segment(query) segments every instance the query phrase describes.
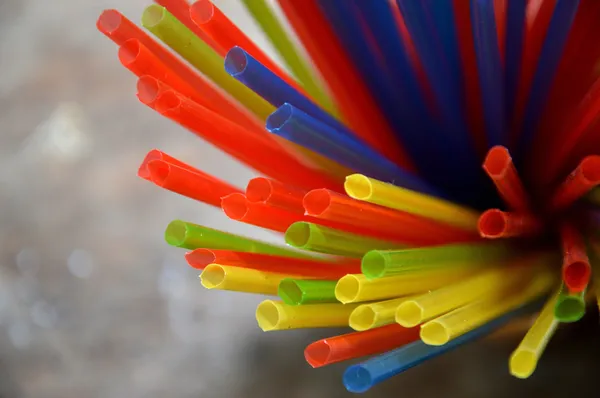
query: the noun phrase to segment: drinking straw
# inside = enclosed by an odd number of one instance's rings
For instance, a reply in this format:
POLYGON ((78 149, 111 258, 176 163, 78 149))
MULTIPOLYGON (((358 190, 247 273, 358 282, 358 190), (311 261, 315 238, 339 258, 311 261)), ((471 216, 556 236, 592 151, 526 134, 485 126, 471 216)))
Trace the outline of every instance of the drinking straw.
POLYGON ((165 239, 168 244, 173 246, 192 250, 197 248, 220 249, 233 250, 266 254, 280 255, 284 256, 289 255, 289 249, 221 231, 216 230, 203 226, 179 220, 175 220, 168 225, 165 231, 165 239))
POLYGON ((335 115, 336 110, 318 78, 311 69, 310 63, 303 60, 296 45, 292 41, 284 28, 271 8, 265 0, 242 0, 246 8, 255 19, 285 63, 308 93, 325 109, 335 115))
POLYGON ((577 167, 564 181, 556 190, 553 195, 550 204, 550 210, 557 211, 565 208, 589 192, 593 188, 600 183, 600 156, 593 155, 587 157, 582 160, 577 167))
POLYGON ((306 328, 333 327, 347 326, 349 315, 357 305, 329 304, 313 304, 297 306, 291 306, 278 301, 269 300, 265 300, 258 305, 256 312, 256 318, 259 326, 264 332, 279 330, 306 328))
POLYGON ((389 184, 359 174, 355 174, 347 177, 344 186, 346 193, 352 198, 418 215, 445 223, 469 231, 476 231, 477 226, 478 214, 475 210, 444 200, 426 195, 407 189, 389 184))
POLYGON ((591 277, 592 272, 590 262, 586 250, 584 239, 580 232, 571 225, 566 224, 562 226, 561 230, 562 252, 563 256, 562 271, 562 278, 563 282, 568 289, 570 293, 578 293, 586 290, 591 277))
POLYGON ((507 20, 507 0, 493 0, 494 13, 495 19, 495 24, 497 28, 497 38, 500 56, 503 67, 505 63, 505 54, 506 50, 505 46, 505 42, 507 26, 506 20, 507 20))
MULTIPOLYGON (((227 51, 220 55, 225 56, 230 49, 237 46, 243 48, 251 54, 264 65, 287 83, 299 91, 303 91, 299 84, 284 70, 278 65, 266 54, 247 36, 210 0, 197 0, 189 8, 189 15, 194 24, 227 51)), ((327 109, 329 112, 334 113, 333 109, 327 109)))
POLYGON ((396 310, 401 304, 410 299, 410 297, 403 297, 389 300, 359 305, 351 314, 349 320, 349 326, 356 331, 363 331, 372 329, 394 323, 396 310))
POLYGON ((296 213, 292 213, 276 207, 257 202, 249 202, 243 193, 233 193, 222 198, 221 203, 221 207, 225 213, 230 219, 257 226, 279 232, 284 232, 294 223, 302 220, 303 216, 296 213))
POLYGON ((497 317, 505 314, 532 301, 545 294, 551 287, 555 280, 550 272, 541 272, 520 289, 513 292, 505 297, 493 296, 459 308, 426 323, 421 326, 420 336, 423 342, 430 345, 443 345, 456 338, 476 328, 497 317))
POLYGON ((514 267, 510 268, 504 267, 496 268, 486 271, 460 282, 406 300, 397 307, 395 314, 395 321, 405 327, 414 327, 463 306, 485 297, 497 296, 508 289, 514 286, 516 282, 525 277, 531 277, 535 271, 539 271, 539 267, 514 267))
POLYGON ((347 196, 324 189, 317 189, 307 193, 303 201, 304 207, 307 215, 315 217, 320 220, 344 223, 388 233, 402 241, 410 242, 414 239, 423 239, 433 242, 430 238, 435 237, 438 243, 444 243, 452 241, 472 241, 478 238, 476 234, 406 213, 355 200, 347 196), (402 228, 397 227, 402 224, 402 228))
POLYGON ((257 177, 249 180, 246 190, 246 197, 249 202, 261 203, 277 207, 295 213, 304 214, 303 198, 306 192, 293 185, 283 183, 279 181, 262 177, 257 177))
POLYGON ((470 0, 473 35, 478 68, 478 74, 480 85, 487 139, 488 145, 501 145, 506 142, 505 131, 505 121, 503 71, 496 25, 494 5, 494 0, 470 0))
POLYGON ((513 163, 508 149, 502 146, 495 146, 489 150, 483 164, 483 168, 488 176, 490 177, 504 201, 512 210, 521 212, 529 210, 528 198, 516 168, 513 163))
POLYGON ((369 238, 307 222, 298 222, 291 225, 285 233, 285 239, 286 243, 294 247, 305 250, 322 253, 346 256, 351 257, 360 257, 365 253, 371 250, 379 248, 396 248, 405 247, 401 243, 386 241, 373 238, 369 238))
POLYGON ((517 148, 520 160, 529 148, 549 93, 551 83, 555 75, 565 44, 579 5, 579 0, 556 0, 556 4, 545 36, 544 43, 540 51, 536 71, 532 81, 525 111, 517 148))
POLYGON ((196 36, 183 24, 163 7, 156 5, 150 5, 144 11, 142 18, 142 25, 195 67, 221 88, 227 92, 239 101, 258 117, 263 120, 272 112, 272 106, 258 96, 250 90, 227 74, 223 68, 223 58, 207 44, 196 36))
POLYGON ((506 120, 512 120, 515 105, 518 86, 519 71, 520 71, 523 46, 523 41, 525 33, 525 13, 527 4, 527 0, 508 0, 506 3, 506 21, 505 52, 504 94, 505 103, 504 107, 506 120))
POLYGON ((234 291, 267 295, 277 295, 278 288, 280 281, 292 275, 274 273, 217 264, 209 264, 202 272, 200 276, 202 285, 208 289, 213 289, 234 291))
POLYGON ((407 156, 368 90, 355 67, 349 60, 347 55, 322 14, 315 0, 308 0, 300 2, 293 0, 278 0, 279 5, 309 54, 312 61, 323 77, 324 81, 330 89, 331 95, 345 122, 357 135, 386 157, 409 170, 415 170, 407 156))
POLYGON ((356 393, 365 392, 375 385, 418 365, 430 359, 434 358, 462 345, 476 340, 499 328, 514 318, 530 311, 530 306, 525 306, 497 318, 457 338, 442 346, 430 346, 421 341, 417 341, 350 367, 344 372, 343 383, 348 391, 356 393))
POLYGON ((260 172, 284 182, 293 183, 301 187, 310 189, 315 187, 329 186, 333 185, 333 190, 339 190, 336 183, 320 173, 305 166, 285 152, 274 142, 265 137, 246 129, 215 113, 193 102, 182 97, 173 91, 168 91, 160 94, 155 103, 160 104, 160 108, 156 108, 159 113, 177 122, 234 157, 260 172))
POLYGON ((579 321, 585 315, 586 301, 586 290, 580 292, 574 293, 569 292, 568 288, 563 284, 558 295, 557 301, 554 308, 554 316, 560 323, 571 323, 579 321))
POLYGON ((302 305, 324 303, 337 303, 334 291, 337 281, 329 280, 304 280, 300 279, 286 278, 279 283, 277 293, 286 305, 302 305))
POLYGON ((352 170, 357 170, 375 177, 427 193, 439 196, 439 192, 419 178, 415 176, 379 155, 359 141, 312 117, 290 104, 285 103, 267 118, 266 129, 272 133, 329 158, 352 170))
POLYGON ((535 322, 531 327, 517 348, 511 355, 509 362, 509 370, 512 375, 521 379, 525 379, 532 375, 543 352, 560 323, 554 317, 554 308, 557 302, 558 294, 553 294, 547 301, 535 322))
POLYGON ((459 271, 455 272, 441 271, 435 272, 424 272, 420 274, 407 276, 403 275, 392 276, 375 279, 368 279, 364 274, 350 274, 343 277, 338 281, 335 289, 335 293, 337 300, 345 304, 350 303, 381 300, 410 295, 435 289, 463 278, 473 272, 466 271, 459 271))
POLYGON ((418 329, 414 328, 410 329, 403 328, 398 325, 394 324, 361 332, 355 332, 327 338, 314 342, 307 346, 304 352, 306 361, 314 368, 318 368, 335 363, 380 353, 403 346, 418 339, 418 329))
POLYGON ((481 236, 490 239, 506 238, 528 236, 532 236, 541 231, 542 225, 538 219, 531 214, 526 213, 522 214, 508 212, 504 212, 498 209, 490 209, 481 214, 478 224, 478 228, 481 236))
POLYGON ((365 254, 362 260, 361 269, 363 274, 370 279, 380 278, 393 275, 417 273, 429 270, 437 270, 441 268, 450 269, 483 269, 509 259, 520 253, 503 244, 475 243, 473 244, 453 244, 422 248, 423 247, 399 250, 372 250, 365 254))
POLYGON ((148 165, 151 161, 158 160, 162 161, 181 168, 186 169, 192 172, 197 173, 203 173, 198 170, 187 164, 157 149, 152 149, 154 150, 149 151, 145 157, 138 170, 138 176, 146 180, 151 181, 151 177, 150 172, 148 169, 148 165))
POLYGON ((161 187, 187 197, 215 206, 220 207, 222 196, 228 195, 239 192, 240 190, 222 181, 207 174, 200 172, 196 173, 184 168, 173 165, 161 160, 153 160, 149 162, 147 167, 150 174, 150 178, 152 182, 161 187))
POLYGON ((219 264, 276 273, 296 275, 319 279, 336 280, 350 273, 360 272, 359 264, 354 260, 322 259, 313 257, 304 252, 295 251, 284 248, 276 255, 226 250, 214 250, 200 248, 187 253, 185 257, 189 265, 200 270, 211 264, 219 264))

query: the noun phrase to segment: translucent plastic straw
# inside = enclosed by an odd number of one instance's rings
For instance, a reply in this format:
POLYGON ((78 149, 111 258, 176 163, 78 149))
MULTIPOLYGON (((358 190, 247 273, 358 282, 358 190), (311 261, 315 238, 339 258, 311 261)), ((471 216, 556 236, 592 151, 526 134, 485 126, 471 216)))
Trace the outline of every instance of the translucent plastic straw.
POLYGON ((509 312, 534 300, 546 293, 551 288, 555 281, 552 274, 548 272, 540 272, 522 289, 511 293, 504 297, 497 296, 479 301, 457 309, 445 315, 425 323, 421 327, 420 337, 424 343, 431 345, 443 345, 456 338, 476 328, 497 317, 509 312))
POLYGON ((410 297, 404 297, 400 298, 377 302, 360 305, 351 313, 349 320, 349 326, 357 331, 363 331, 372 329, 394 323, 396 310, 401 304, 410 299, 410 297))
POLYGON ((204 268, 200 276, 202 286, 208 289, 225 290, 276 296, 279 284, 283 279, 291 277, 290 275, 267 272, 250 269, 217 264, 211 264, 204 268))
POLYGON ((306 328, 333 327, 347 326, 350 314, 357 305, 329 304, 316 304, 296 306, 291 306, 278 301, 266 300, 258 305, 256 312, 256 317, 259 327, 265 332, 270 331, 291 329, 306 328))
POLYGON ((585 315, 586 305, 586 291, 575 293, 570 293, 567 287, 563 284, 560 290, 557 301, 554 308, 554 316, 559 322, 566 323, 571 323, 579 321, 585 315))
MULTIPOLYGON (((214 250, 201 248, 188 252, 185 256, 189 265, 200 270, 211 264, 218 264, 258 270, 261 271, 302 276, 318 279, 325 279, 336 280, 350 273, 356 273, 360 266, 353 259, 343 259, 327 260, 307 256, 307 253, 289 250, 284 254, 275 255, 227 250, 214 250)), ((279 248, 283 251, 287 248, 279 248)))
POLYGON ((533 215, 529 213, 518 213, 504 212, 498 209, 490 209, 481 214, 478 224, 479 233, 482 237, 490 239, 506 238, 528 236, 534 235, 541 231, 542 225, 539 220, 533 215))
POLYGON ((219 86, 243 104, 257 116, 263 120, 273 111, 273 107, 249 89, 228 75, 223 68, 223 58, 194 34, 163 7, 156 5, 151 5, 146 8, 142 16, 142 24, 146 28, 219 86))
POLYGON ((528 198, 523 185, 509 153, 507 149, 502 146, 495 146, 489 150, 483 164, 483 168, 487 174, 492 180, 505 203, 514 211, 523 212, 527 211, 529 207, 528 202, 528 198))
POLYGON ((565 180, 557 189, 552 197, 550 205, 550 209, 555 211, 563 209, 570 205, 583 196, 600 183, 600 156, 592 155, 583 159, 578 166, 565 180))
POLYGON ((412 342, 418 339, 418 328, 407 329, 403 328, 398 325, 389 325, 383 327, 361 332, 356 332, 333 337, 326 338, 315 342, 306 347, 304 353, 306 361, 314 368, 318 368, 335 363, 361 357, 385 352, 412 342))
POLYGON ((422 363, 460 346, 478 339, 492 332, 517 316, 530 311, 530 307, 524 307, 496 319, 457 338, 442 346, 429 346, 419 340, 413 343, 368 360, 362 363, 350 366, 345 372, 343 378, 344 385, 348 391, 356 393, 365 392, 375 385, 422 363))
POLYGON ((282 299, 285 304, 292 305, 302 305, 324 303, 337 303, 334 292, 337 281, 325 280, 307 280, 287 278, 282 280, 279 285, 277 294, 282 299))
POLYGON ((558 295, 554 294, 547 301, 538 317, 525 336, 518 347, 512 354, 509 361, 509 370, 512 375, 521 379, 525 379, 532 375, 542 354, 558 326, 559 322, 554 317, 554 308, 556 304, 558 295))
POLYGON ((407 275, 427 271, 437 270, 441 268, 448 269, 463 269, 470 268, 475 270, 488 268, 519 254, 519 252, 503 244, 477 243, 479 244, 457 244, 437 246, 425 248, 415 248, 399 250, 375 250, 367 252, 362 260, 362 272, 366 277, 371 279, 402 274, 407 275))
POLYGON ((336 286, 335 292, 337 300, 343 303, 351 303, 380 300, 420 293, 438 288, 464 278, 469 273, 464 271, 460 272, 454 272, 440 271, 431 273, 424 273, 417 275, 405 276, 401 275, 375 279, 367 279, 363 274, 347 275, 339 280, 336 286))
POLYGON ((312 223, 302 222, 298 222, 291 225, 285 233, 285 240, 287 244, 300 249, 329 254, 339 255, 351 257, 360 257, 365 253, 373 249, 394 247, 399 248, 404 246, 403 244, 365 237, 329 228, 312 223))
POLYGON ((471 231, 477 231, 477 222, 479 214, 474 210, 443 200, 389 184, 362 175, 356 174, 347 177, 344 186, 347 194, 353 198, 418 215, 471 231))
POLYGON ((220 249, 233 250, 286 256, 284 255, 289 255, 289 249, 283 248, 273 245, 248 238, 213 229, 203 226, 179 220, 175 220, 168 225, 165 232, 165 239, 167 243, 173 246, 184 248, 192 250, 197 248, 220 249))
POLYGON ((562 251, 563 255, 562 274, 563 282, 571 293, 578 293, 584 291, 587 287, 590 280, 592 271, 589 258, 588 258, 586 245, 583 237, 580 232, 570 225, 564 225, 561 229, 562 251))
POLYGON ((283 183, 279 181, 262 177, 257 177, 250 180, 246 188, 246 197, 249 202, 261 203, 281 208, 294 213, 304 214, 303 199, 306 191, 299 188, 293 185, 283 183))
POLYGON ((161 187, 187 197, 204 202, 213 206, 220 207, 222 196, 240 192, 240 190, 216 178, 201 172, 196 173, 184 168, 176 166, 162 160, 154 160, 149 162, 147 166, 151 181, 161 187))
POLYGON ((151 181, 151 177, 150 172, 148 169, 148 164, 155 160, 163 161, 170 164, 178 167, 183 168, 195 173, 202 173, 201 171, 196 169, 189 165, 157 149, 153 149, 147 153, 138 170, 138 176, 146 180, 151 181))

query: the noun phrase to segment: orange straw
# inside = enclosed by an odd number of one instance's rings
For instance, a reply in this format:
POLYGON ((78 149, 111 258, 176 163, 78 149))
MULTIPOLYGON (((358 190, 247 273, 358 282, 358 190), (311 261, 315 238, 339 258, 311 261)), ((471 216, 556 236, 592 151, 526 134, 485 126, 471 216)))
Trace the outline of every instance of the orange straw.
POLYGON ((304 214, 304 207, 302 203, 306 191, 300 189, 295 186, 284 184, 279 181, 262 177, 257 177, 249 181, 246 190, 246 197, 249 202, 262 203, 268 205, 277 207, 295 213, 304 214))
POLYGON ((306 361, 314 368, 317 368, 339 362, 384 352, 397 348, 415 341, 419 338, 419 327, 407 329, 397 324, 392 324, 385 326, 365 331, 351 333, 347 334, 323 339, 315 342, 306 347, 304 353, 306 361))
POLYGON ((149 151, 143 161, 138 170, 138 176, 146 180, 151 181, 151 177, 150 172, 148 169, 148 165, 151 161, 156 160, 160 160, 173 165, 177 166, 181 168, 187 169, 192 172, 198 172, 200 171, 187 164, 178 160, 163 152, 157 149, 152 149, 154 150, 149 151))
POLYGON ((550 210, 557 211, 567 207, 587 193, 594 187, 600 183, 600 156, 592 155, 583 159, 577 167, 556 190, 552 198, 550 205, 550 210))
POLYGON ((292 87, 304 95, 308 97, 303 88, 268 56, 251 40, 232 22, 209 0, 198 0, 190 6, 189 12, 191 19, 197 26, 200 29, 217 42, 220 46, 228 51, 235 46, 241 47, 266 67, 292 87))
POLYGON ((579 232, 570 225, 564 225, 561 230, 562 249, 563 253, 562 278, 564 283, 571 293, 579 293, 585 290, 590 280, 592 271, 588 256, 587 256, 585 243, 583 238, 579 232))
POLYGON ((526 192, 508 151, 504 146, 495 146, 489 150, 482 167, 494 183, 499 193, 510 208, 515 211, 524 212, 528 210, 528 201, 526 192))
POLYGON ((221 197, 242 191, 212 176, 200 171, 193 172, 189 169, 176 166, 162 160, 152 160, 146 165, 150 174, 151 181, 163 188, 193 199, 204 202, 213 206, 220 207, 221 197))
POLYGON ((294 223, 302 220, 304 216, 297 214, 291 213, 285 210, 272 206, 257 202, 251 202, 246 199, 246 196, 240 193, 235 193, 222 198, 221 207, 227 216, 231 219, 271 230, 283 233, 294 223))
POLYGON ((538 219, 529 214, 521 214, 505 212, 497 209, 489 209, 480 216, 478 223, 479 232, 482 237, 491 239, 517 237, 534 235, 541 230, 541 225, 538 219))
POLYGON ((360 260, 354 259, 345 259, 339 262, 302 259, 298 258, 269 255, 265 254, 224 250, 197 249, 189 252, 185 255, 187 262, 191 267, 202 270, 210 264, 216 264, 240 267, 268 272, 272 272, 326 279, 338 279, 348 274, 360 273, 360 260))
POLYGON ((385 156, 410 171, 415 170, 406 154, 399 144, 392 130, 378 108, 374 100, 357 71, 346 55, 339 41, 329 26, 315 1, 279 0, 279 4, 310 56, 316 67, 329 87, 337 108, 342 112, 344 118, 351 130, 366 142, 385 156))

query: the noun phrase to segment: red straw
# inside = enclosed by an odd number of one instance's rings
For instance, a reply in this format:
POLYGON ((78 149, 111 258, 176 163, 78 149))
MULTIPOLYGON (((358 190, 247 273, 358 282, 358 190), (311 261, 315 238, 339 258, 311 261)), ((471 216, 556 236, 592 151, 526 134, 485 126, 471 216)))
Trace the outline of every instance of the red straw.
POLYGON ((529 214, 521 214, 505 212, 497 209, 491 209, 484 212, 480 217, 478 223, 478 228, 481 236, 490 239, 531 236, 541 231, 542 227, 538 219, 529 214))
POLYGON ((204 202, 213 206, 220 207, 221 197, 242 191, 212 176, 199 171, 193 172, 190 170, 173 165, 161 160, 151 160, 147 166, 151 177, 151 181, 163 188, 193 199, 204 202))
POLYGON ((584 158, 579 165, 556 190, 549 205, 550 210, 556 211, 561 210, 567 207, 587 193, 594 187, 600 183, 600 156, 594 155, 584 158))
POLYGON ((420 327, 406 329, 397 324, 393 324, 385 326, 365 331, 352 333, 323 339, 315 342, 306 347, 304 353, 306 361, 314 368, 317 368, 339 362, 384 352, 397 348, 415 341, 419 338, 420 327))
POLYGON ((143 161, 138 170, 138 176, 146 180, 151 181, 151 177, 150 172, 148 169, 148 164, 152 161, 156 160, 160 160, 175 166, 182 168, 187 169, 192 172, 198 172, 200 171, 187 164, 178 160, 163 152, 157 149, 152 149, 154 150, 149 151, 143 161))
POLYGON ((284 184, 278 181, 261 177, 257 177, 249 181, 246 190, 246 197, 249 202, 261 203, 277 207, 295 213, 304 214, 304 207, 302 203, 306 191, 290 185, 284 184))
POLYGON ((580 233, 570 225, 565 225, 561 230, 561 234, 563 255, 562 276, 564 284, 567 286, 570 292, 577 293, 581 292, 587 288, 592 272, 590 263, 586 252, 586 248, 584 240, 580 233))
POLYGON ((505 59, 505 51, 507 23, 506 14, 507 2, 511 0, 494 0, 494 10, 497 29, 497 38, 500 51, 501 59, 503 63, 505 59))
POLYGON ((415 170, 407 155, 398 143, 393 131, 387 123, 357 71, 345 53, 339 41, 320 11, 319 7, 314 0, 299 1, 295 0, 279 0, 279 4, 310 56, 316 67, 320 72, 331 91, 332 96, 338 108, 351 129, 362 139, 391 160, 411 171, 415 170))
POLYGON ((221 207, 227 216, 231 219, 271 230, 283 233, 288 229, 290 225, 303 219, 302 215, 291 213, 285 210, 275 207, 256 202, 251 202, 246 199, 246 196, 240 193, 235 193, 222 198, 221 207))
POLYGON ((352 259, 345 259, 341 262, 310 260, 290 257, 276 256, 256 253, 240 252, 225 250, 198 249, 188 252, 185 256, 188 264, 194 268, 202 270, 211 263, 233 266, 269 272, 283 273, 317 278, 330 279, 338 279, 348 274, 353 274, 360 273, 360 260, 352 259))
POLYGON ((495 146, 489 150, 482 167, 494 183, 499 193, 502 197, 507 205, 514 211, 525 212, 529 208, 526 192, 508 151, 504 146, 495 146))

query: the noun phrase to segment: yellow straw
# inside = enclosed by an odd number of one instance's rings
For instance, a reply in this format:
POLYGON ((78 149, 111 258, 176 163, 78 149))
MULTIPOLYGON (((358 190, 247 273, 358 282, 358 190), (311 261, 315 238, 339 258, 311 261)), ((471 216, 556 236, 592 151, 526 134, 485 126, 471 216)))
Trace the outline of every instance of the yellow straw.
POLYGON ((215 264, 210 264, 204 268, 200 276, 201 282, 204 287, 208 289, 226 290, 269 295, 277 295, 278 287, 281 280, 291 277, 291 275, 281 274, 237 267, 215 264))
POLYGON ((554 309, 558 296, 557 292, 547 301, 543 309, 535 322, 531 327, 516 350, 512 354, 509 361, 509 368, 512 375, 522 379, 528 378, 534 372, 538 362, 546 347, 560 322, 554 318, 554 309))
POLYGON ((268 331, 303 328, 331 327, 348 326, 349 315, 358 305, 329 304, 314 304, 294 306, 287 305, 280 301, 266 300, 259 304, 256 311, 256 317, 259 327, 264 331, 268 331))
POLYGON ((394 323, 396 308, 410 298, 398 298, 379 302, 360 305, 351 313, 349 320, 349 326, 357 331, 363 331, 394 323))
POLYGON ((437 198, 386 183, 358 174, 354 174, 347 177, 344 186, 347 194, 353 198, 432 219, 463 229, 476 232, 479 215, 478 211, 437 198))
POLYGON ((361 274, 350 274, 343 277, 338 281, 335 290, 336 299, 343 303, 350 303, 379 300, 405 296, 418 293, 437 288, 461 279, 465 277, 465 273, 455 272, 439 272, 433 273, 429 272, 424 274, 405 276, 404 275, 387 277, 375 279, 367 279, 365 275, 361 274))
POLYGON ((531 281, 527 287, 517 292, 516 290, 511 294, 506 297, 495 297, 488 299, 481 300, 463 307, 457 309, 447 314, 426 323, 422 325, 420 335, 423 342, 427 344, 436 346, 443 345, 451 340, 464 334, 482 325, 488 321, 523 305, 542 295, 550 289, 555 281, 552 273, 546 271, 540 273, 531 281))

